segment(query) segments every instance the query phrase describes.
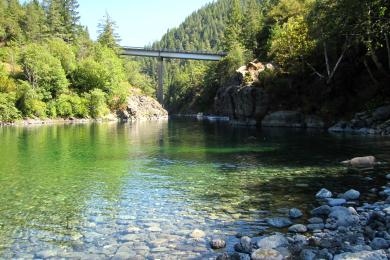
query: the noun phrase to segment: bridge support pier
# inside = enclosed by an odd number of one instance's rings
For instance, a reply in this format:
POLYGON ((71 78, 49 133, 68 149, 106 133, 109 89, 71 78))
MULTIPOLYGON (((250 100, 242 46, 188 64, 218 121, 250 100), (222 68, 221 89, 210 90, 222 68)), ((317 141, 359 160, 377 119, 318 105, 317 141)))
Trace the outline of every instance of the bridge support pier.
POLYGON ((163 57, 159 57, 158 72, 158 80, 157 95, 157 99, 159 103, 163 106, 164 106, 164 99, 163 84, 164 68, 163 57))

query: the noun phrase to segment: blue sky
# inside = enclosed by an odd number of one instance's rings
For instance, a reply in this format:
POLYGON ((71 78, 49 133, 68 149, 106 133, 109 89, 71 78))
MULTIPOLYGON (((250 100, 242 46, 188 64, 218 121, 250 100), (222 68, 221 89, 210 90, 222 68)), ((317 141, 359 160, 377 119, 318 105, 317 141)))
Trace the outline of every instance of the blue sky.
POLYGON ((98 23, 107 11, 116 23, 118 27, 117 32, 120 36, 122 40, 120 45, 129 46, 140 47, 160 39, 161 37, 169 28, 176 27, 189 15, 206 4, 214 1, 210 0, 79 0, 80 7, 79 10, 81 18, 81 24, 88 26, 89 32, 92 38, 96 39, 98 23))

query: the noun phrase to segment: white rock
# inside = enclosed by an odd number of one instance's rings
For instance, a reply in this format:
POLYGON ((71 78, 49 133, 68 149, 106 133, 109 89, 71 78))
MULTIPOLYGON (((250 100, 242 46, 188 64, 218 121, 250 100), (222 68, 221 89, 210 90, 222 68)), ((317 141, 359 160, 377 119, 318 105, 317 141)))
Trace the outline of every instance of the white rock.
POLYGON ((331 192, 328 190, 324 188, 322 189, 316 194, 316 198, 323 199, 327 198, 331 198, 332 196, 332 192, 331 192))
POLYGON ((277 251, 273 249, 266 249, 262 248, 257 250, 252 253, 251 258, 253 260, 283 260, 283 256, 277 251))

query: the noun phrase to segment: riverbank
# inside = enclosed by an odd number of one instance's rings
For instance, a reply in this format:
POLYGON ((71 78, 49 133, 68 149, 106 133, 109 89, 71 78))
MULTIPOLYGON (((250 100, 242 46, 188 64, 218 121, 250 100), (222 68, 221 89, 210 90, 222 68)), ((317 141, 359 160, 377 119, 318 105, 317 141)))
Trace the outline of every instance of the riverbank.
MULTIPOLYGON (((374 187, 370 189, 371 196, 377 196, 376 200, 370 203, 362 199, 359 191, 352 189, 336 194, 324 188, 317 192, 312 198, 317 206, 310 210, 308 215, 304 216, 305 209, 292 208, 286 211, 284 216, 268 218, 266 222, 275 231, 259 237, 250 237, 238 234, 239 241, 234 247, 235 252, 224 253, 218 256, 218 260, 237 259, 269 260, 298 259, 306 260, 313 259, 341 260, 352 259, 370 260, 375 259, 390 259, 390 174, 386 174, 387 184, 380 187, 374 187)), ((210 242, 211 248, 225 248, 224 240, 216 239, 210 242)))

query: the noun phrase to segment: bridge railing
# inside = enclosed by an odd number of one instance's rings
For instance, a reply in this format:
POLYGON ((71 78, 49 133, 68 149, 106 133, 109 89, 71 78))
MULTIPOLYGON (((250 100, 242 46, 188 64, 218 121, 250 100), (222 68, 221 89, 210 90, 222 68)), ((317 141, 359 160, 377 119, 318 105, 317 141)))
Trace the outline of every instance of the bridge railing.
POLYGON ((137 50, 144 51, 163 52, 178 53, 197 54, 216 55, 222 56, 226 56, 228 54, 225 52, 220 52, 204 51, 194 50, 196 51, 190 50, 172 49, 157 49, 145 47, 146 48, 138 47, 125 46, 121 48, 124 50, 137 50))

